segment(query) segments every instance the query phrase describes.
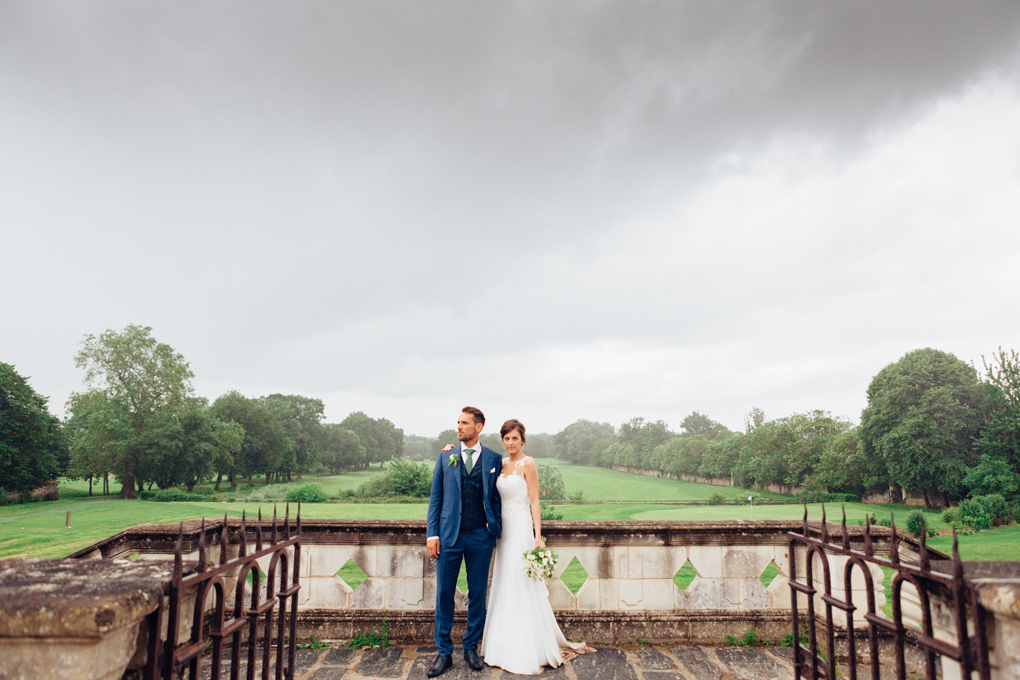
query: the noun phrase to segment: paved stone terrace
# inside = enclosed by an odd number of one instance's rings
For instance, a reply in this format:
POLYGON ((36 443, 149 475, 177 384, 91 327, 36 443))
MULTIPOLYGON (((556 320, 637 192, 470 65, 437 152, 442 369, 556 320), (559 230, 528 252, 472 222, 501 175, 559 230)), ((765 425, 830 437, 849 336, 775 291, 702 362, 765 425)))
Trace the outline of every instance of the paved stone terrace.
MULTIPOLYGON (((454 666, 441 677, 445 680, 506 680, 514 678, 537 677, 553 680, 769 680, 794 677, 790 648, 635 646, 631 647, 599 647, 597 653, 582 655, 554 670, 546 668, 540 676, 522 676, 487 667, 478 672, 470 671, 461 653, 454 653, 454 666)), ((406 680, 425 680, 427 670, 435 656, 435 648, 430 646, 408 646, 383 649, 350 649, 296 650, 296 680, 356 680, 371 678, 406 680)), ((210 678, 210 669, 206 661, 201 677, 210 678)))

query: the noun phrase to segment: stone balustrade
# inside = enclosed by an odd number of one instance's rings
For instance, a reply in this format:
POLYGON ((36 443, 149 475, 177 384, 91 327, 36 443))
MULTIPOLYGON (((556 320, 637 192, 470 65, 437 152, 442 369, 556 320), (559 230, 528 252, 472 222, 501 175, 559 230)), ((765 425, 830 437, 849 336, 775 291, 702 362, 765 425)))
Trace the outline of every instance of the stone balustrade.
MULTIPOLYGON (((760 637, 781 640, 790 630, 789 546, 787 532, 802 530, 800 521, 728 521, 724 522, 546 522, 543 528, 549 546, 560 556, 556 571, 547 584, 557 617, 568 636, 600 644, 633 642, 718 643, 753 626, 760 637), (575 594, 558 578, 576 560, 587 576, 575 594), (682 570, 693 577, 678 587, 673 578, 682 570)), ((72 560, 27 560, 0 562, 0 677, 43 677, 42 666, 54 669, 52 677, 75 677, 70 669, 81 669, 79 677, 116 677, 122 663, 144 660, 145 619, 166 591, 168 566, 178 534, 177 524, 135 526, 72 555, 72 560), (66 595, 91 592, 92 601, 66 595)), ((431 639, 435 586, 434 563, 426 553, 424 521, 357 520, 302 520, 298 635, 345 640, 357 632, 379 628, 385 619, 393 641, 422 642, 431 639), (354 589, 339 574, 349 562, 355 563, 365 578, 354 589)), ((997 569, 968 565, 968 577, 987 612, 993 678, 1020 679, 1020 563, 1001 563, 997 569)), ((218 563, 222 521, 184 523, 183 552, 186 563, 197 559, 199 536, 205 531, 206 560, 218 563)), ((832 594, 842 597, 843 558, 830 554, 832 594)), ((936 636, 948 640, 954 634, 944 607, 935 602, 936 636)), ((872 536, 875 553, 889 552, 889 530, 874 526, 872 536)), ((228 557, 236 554, 240 523, 227 521, 228 557)), ((884 603, 881 569, 870 569, 879 611, 884 603)), ((855 602, 865 602, 863 573, 857 569, 852 585, 855 602)), ((901 559, 916 558, 917 543, 906 537, 901 544, 901 559)), ((458 592, 456 629, 463 626, 467 596, 458 592)), ((848 527, 851 545, 863 545, 863 527, 848 527)), ((805 574, 806 554, 797 549, 797 574, 805 574)), ((904 612, 909 627, 912 609, 907 591, 904 612)), ((943 661, 943 677, 953 677, 953 666, 943 661)), ((819 523, 810 523, 813 535, 821 532, 819 523)), ((947 557, 933 551, 933 564, 947 557)), ((249 546, 254 539, 253 527, 248 526, 249 546)))
MULTIPOLYGON (((670 522, 611 521, 607 522, 544 522, 543 529, 548 544, 560 557, 553 579, 547 581, 552 605, 569 633, 596 642, 619 642, 637 639, 718 643, 728 635, 740 635, 753 624, 761 637, 783 638, 789 630, 789 562, 787 532, 802 528, 800 522, 778 521, 670 522), (575 594, 558 578, 575 558, 588 576, 575 594), (673 580, 682 567, 694 577, 682 591, 673 580), (763 582, 763 573, 775 574, 771 581, 763 582)), ((386 617, 392 639, 428 639, 431 628, 436 586, 434 561, 426 553, 424 521, 361 520, 302 520, 300 627, 319 638, 348 638, 356 631, 379 626, 386 617), (364 581, 353 589, 337 572, 352 560, 364 574, 364 581)), ((75 557, 121 557, 137 554, 141 560, 166 559, 176 527, 139 526, 76 553, 75 557)), ((214 541, 220 522, 206 523, 209 560, 215 559, 218 546, 214 541)), ((197 523, 188 523, 185 556, 197 546, 197 523)), ((888 531, 880 528, 873 531, 876 551, 888 550, 888 531)), ((466 593, 457 592, 456 599, 460 622, 467 603, 466 593)), ((881 571, 875 566, 874 578, 881 608, 881 571)), ((863 542, 862 528, 850 527, 851 541, 863 542)), ((236 542, 237 521, 229 521, 231 543, 236 542)), ((864 588, 863 578, 856 577, 853 588, 864 588)), ((835 593, 842 587, 842 577, 833 583, 835 593)))

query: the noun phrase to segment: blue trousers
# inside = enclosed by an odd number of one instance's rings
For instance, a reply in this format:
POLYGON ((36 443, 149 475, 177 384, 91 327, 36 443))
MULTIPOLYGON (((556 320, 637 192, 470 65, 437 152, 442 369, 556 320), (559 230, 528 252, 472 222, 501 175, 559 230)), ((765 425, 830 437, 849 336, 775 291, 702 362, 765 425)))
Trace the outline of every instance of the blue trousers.
POLYGON ((435 613, 435 642, 439 655, 451 655, 453 648, 451 637, 454 609, 454 595, 462 561, 466 563, 469 602, 466 632, 463 641, 463 649, 475 649, 481 640, 485 621, 488 576, 495 540, 486 527, 482 526, 477 529, 461 533, 453 546, 441 546, 436 566, 437 574, 437 597, 435 613))

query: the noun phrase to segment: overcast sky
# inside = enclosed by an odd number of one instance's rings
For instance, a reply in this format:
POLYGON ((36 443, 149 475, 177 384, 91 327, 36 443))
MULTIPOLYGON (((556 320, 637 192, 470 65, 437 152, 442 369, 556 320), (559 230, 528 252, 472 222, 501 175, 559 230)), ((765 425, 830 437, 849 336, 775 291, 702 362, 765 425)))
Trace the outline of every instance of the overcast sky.
POLYGON ((1019 2, 376 2, 30 2, 0 3, 0 361, 13 364, 58 414, 83 381, 72 360, 84 335, 140 323, 190 361, 198 395, 291 393, 322 398, 330 423, 358 410, 390 419, 407 433, 436 436, 466 403, 482 407, 492 424, 517 416, 533 431, 554 433, 580 417, 618 425, 634 416, 664 420, 674 429, 695 409, 737 430, 755 405, 772 418, 819 408, 858 421, 871 377, 910 350, 933 346, 977 365, 999 347, 1020 350, 1020 6, 1019 2))

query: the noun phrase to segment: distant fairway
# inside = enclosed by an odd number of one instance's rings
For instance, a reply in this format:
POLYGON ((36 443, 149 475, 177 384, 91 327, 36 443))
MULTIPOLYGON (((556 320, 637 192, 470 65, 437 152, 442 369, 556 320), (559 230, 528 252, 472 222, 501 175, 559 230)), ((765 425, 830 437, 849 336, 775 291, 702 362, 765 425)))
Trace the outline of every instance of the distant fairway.
POLYGON ((703 500, 716 492, 727 499, 746 499, 750 493, 763 498, 785 498, 780 495, 765 491, 752 491, 743 488, 711 485, 647 476, 598 467, 582 466, 559 460, 544 459, 539 461, 557 465, 562 474, 567 496, 583 491, 585 500, 703 500))

